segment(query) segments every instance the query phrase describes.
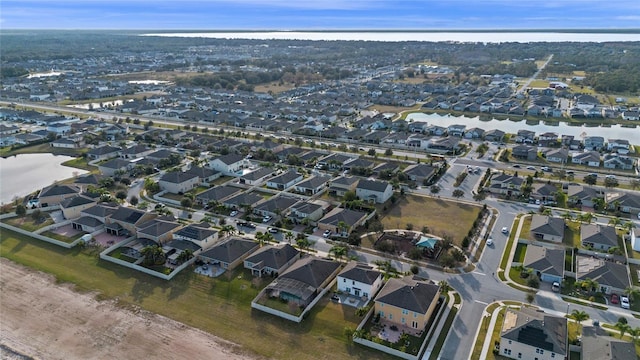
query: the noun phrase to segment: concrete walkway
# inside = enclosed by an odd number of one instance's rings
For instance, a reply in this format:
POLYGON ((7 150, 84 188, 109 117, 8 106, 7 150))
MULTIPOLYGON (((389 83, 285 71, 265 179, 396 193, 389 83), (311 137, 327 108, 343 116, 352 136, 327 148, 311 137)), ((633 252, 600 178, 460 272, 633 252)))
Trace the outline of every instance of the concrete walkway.
MULTIPOLYGON (((454 306, 458 309, 463 304, 454 305, 455 299, 453 295, 453 291, 449 291, 447 294, 449 299, 436 328, 428 344, 422 359, 428 359, 433 351, 439 336, 442 331, 443 326, 453 306, 454 306)), ((451 332, 451 327, 447 330, 451 332)))
MULTIPOLYGON (((492 340, 491 342, 494 329, 496 324, 499 311, 502 309, 504 304, 502 302, 498 302, 499 306, 490 314, 485 312, 483 315, 483 318, 488 315, 492 317, 487 327, 482 349, 480 356, 480 359, 486 359, 488 351, 490 350, 493 345, 492 340)), ((474 344, 476 343, 481 327, 478 328, 478 333, 474 339, 474 344)))

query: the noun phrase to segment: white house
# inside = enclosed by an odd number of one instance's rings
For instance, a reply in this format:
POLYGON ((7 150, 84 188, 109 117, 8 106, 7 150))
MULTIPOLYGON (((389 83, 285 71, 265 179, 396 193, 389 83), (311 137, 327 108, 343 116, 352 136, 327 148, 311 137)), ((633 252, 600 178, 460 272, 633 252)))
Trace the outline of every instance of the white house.
POLYGON ((383 203, 387 201, 393 194, 393 189, 390 183, 384 181, 366 180, 360 180, 356 188, 356 194, 359 199, 366 201, 377 203, 383 203))
POLYGON ((567 319, 563 317, 553 316, 528 308, 523 308, 519 310, 508 308, 505 313, 500 335, 499 355, 513 359, 536 359, 543 360, 566 359, 569 353, 567 319))
POLYGON ((200 224, 191 224, 177 231, 172 234, 174 240, 189 241, 199 246, 203 249, 207 249, 213 246, 218 240, 218 231, 210 227, 205 222, 200 224))
POLYGON ((290 170, 271 179, 267 181, 267 187, 280 190, 288 189, 295 184, 303 180, 303 175, 294 170, 290 170))
POLYGON ((241 172, 242 169, 248 166, 247 160, 240 155, 236 154, 227 154, 229 155, 224 155, 211 160, 208 164, 211 168, 220 172, 224 175, 237 177, 242 175, 241 172))
POLYGON ((200 182, 200 178, 196 174, 187 172, 182 172, 177 171, 165 173, 158 181, 161 190, 167 191, 174 194, 183 193, 188 191, 198 186, 200 182))
POLYGON ((383 284, 383 278, 382 273, 374 269, 368 265, 355 262, 351 262, 338 274, 337 281, 337 286, 338 290, 353 296, 366 298, 367 300, 373 298, 382 286, 383 284))

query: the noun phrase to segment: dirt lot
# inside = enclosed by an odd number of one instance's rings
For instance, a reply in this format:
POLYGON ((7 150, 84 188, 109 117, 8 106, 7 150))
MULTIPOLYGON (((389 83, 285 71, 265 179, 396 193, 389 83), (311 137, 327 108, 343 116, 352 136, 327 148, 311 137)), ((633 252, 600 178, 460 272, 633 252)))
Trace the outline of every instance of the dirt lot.
POLYGON ((164 317, 135 308, 126 310, 118 306, 115 301, 97 301, 89 294, 80 294, 72 290, 69 286, 56 284, 51 276, 27 268, 5 259, 0 260, 0 358, 12 358, 7 348, 14 352, 38 359, 95 359, 99 358, 128 359, 154 358, 171 359, 251 359, 239 352, 237 345, 164 317))

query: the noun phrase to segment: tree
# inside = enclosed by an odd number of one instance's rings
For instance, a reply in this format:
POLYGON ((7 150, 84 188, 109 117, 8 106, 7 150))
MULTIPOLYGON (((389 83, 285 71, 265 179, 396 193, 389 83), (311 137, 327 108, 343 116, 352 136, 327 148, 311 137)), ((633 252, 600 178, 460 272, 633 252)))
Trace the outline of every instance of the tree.
POLYGON ((35 222, 39 221, 42 216, 42 211, 41 213, 40 209, 36 209, 31 213, 31 217, 35 222))
POLYGON ((630 301, 632 302, 637 299, 640 298, 640 289, 637 288, 632 286, 630 286, 626 288, 625 287, 624 294, 628 296, 630 301))
POLYGON ((224 236, 225 234, 231 236, 236 233, 236 228, 232 225, 225 225, 220 229, 220 233, 224 236))
POLYGON ((630 185, 633 190, 635 190, 640 187, 640 180, 636 179, 632 179, 631 181, 630 179, 630 185))
POLYGON ((15 212, 17 216, 24 217, 26 214, 26 208, 24 205, 20 204, 19 203, 16 207, 16 208, 15 212))
POLYGON ((562 216, 565 221, 572 221, 573 219, 573 214, 568 211, 566 211, 562 216))
POLYGON ((291 241, 294 237, 293 233, 291 231, 287 231, 284 236, 285 238, 288 242, 289 243, 291 243, 291 241))
POLYGON ((338 261, 340 261, 343 256, 347 255, 348 251, 348 249, 344 246, 339 245, 335 245, 329 250, 329 254, 333 254, 334 258, 338 261))
POLYGON ((586 279, 581 281, 580 283, 580 287, 584 290, 590 293, 592 293, 596 291, 599 285, 597 281, 596 281, 592 279, 588 278, 586 279))
POLYGON ((393 151, 389 148, 388 147, 385 151, 385 156, 389 157, 393 155, 393 151))
POLYGON ((430 188, 430 192, 435 195, 439 193, 441 189, 440 188, 438 185, 432 185, 430 188))
POLYGON ((459 189, 457 189, 453 191, 452 196, 458 199, 464 196, 464 191, 459 189))
POLYGON ((376 154, 376 150, 374 148, 370 148, 367 153, 368 153, 369 156, 375 156, 376 154))
POLYGON ((584 183, 588 184, 589 185, 595 185, 597 181, 597 177, 593 175, 586 175, 583 179, 584 183))
POLYGON ((608 224, 613 226, 614 228, 619 226, 622 225, 622 220, 618 217, 614 217, 609 220, 608 224))
POLYGON ((640 335, 640 327, 635 327, 637 328, 630 328, 627 330, 632 337, 633 338, 633 342, 634 344, 636 343, 638 338, 640 335))
POLYGON ((143 257, 143 263, 146 265, 159 265, 164 263, 166 259, 163 251, 161 247, 157 245, 150 245, 152 246, 147 246, 140 250, 140 252, 143 257))
POLYGON ((180 203, 183 207, 189 208, 193 205, 192 200, 188 197, 183 197, 180 203))
POLYGON ((130 197, 129 203, 134 206, 136 206, 139 202, 139 198, 134 195, 130 197))
POLYGON ((296 243, 301 250, 307 250, 311 247, 313 243, 305 236, 303 234, 303 236, 297 239, 296 242, 296 243))
POLYGON ((448 293, 451 289, 451 287, 446 280, 441 280, 438 284, 439 288, 441 293, 448 293))
POLYGON ((186 249, 180 253, 177 258, 178 263, 183 263, 189 260, 194 257, 192 250, 190 249, 186 249))
POLYGON ((616 187, 619 186, 618 180, 614 178, 610 177, 606 177, 604 181, 604 183, 605 187, 610 188, 616 187))
POLYGON ((582 322, 587 320, 590 317, 589 314, 583 311, 577 310, 573 310, 570 316, 569 317, 574 320, 581 324, 582 324, 582 322))
POLYGON ((530 291, 526 293, 525 300, 528 302, 526 303, 532 304, 534 302, 536 294, 536 292, 530 291))
POLYGON ((349 227, 348 226, 345 221, 339 221, 337 224, 337 230, 342 234, 346 233, 349 227))
POLYGON ((346 202, 357 200, 357 196, 355 192, 356 191, 348 191, 344 193, 343 200, 346 202))
POLYGON ((127 192, 123 190, 121 190, 117 192, 115 196, 117 197, 115 198, 122 200, 126 199, 127 195, 127 192))
POLYGON ((628 324, 627 319, 623 317, 618 318, 618 322, 614 325, 616 329, 620 332, 620 338, 623 338, 625 334, 631 330, 631 328, 628 324))

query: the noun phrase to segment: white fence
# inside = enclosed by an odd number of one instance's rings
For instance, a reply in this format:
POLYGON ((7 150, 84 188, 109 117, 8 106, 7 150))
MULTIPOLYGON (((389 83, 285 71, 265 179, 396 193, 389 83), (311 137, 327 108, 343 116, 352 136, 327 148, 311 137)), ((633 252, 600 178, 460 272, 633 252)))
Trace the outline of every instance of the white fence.
POLYGON ((70 249, 77 245, 83 239, 79 238, 72 242, 68 243, 35 233, 4 223, 0 223, 0 227, 28 236, 32 238, 65 248, 70 249))
POLYGON ((153 199, 157 201, 167 203, 178 206, 181 206, 181 202, 180 201, 167 198, 163 197, 163 195, 167 193, 167 191, 163 191, 154 195, 153 194, 153 199))

